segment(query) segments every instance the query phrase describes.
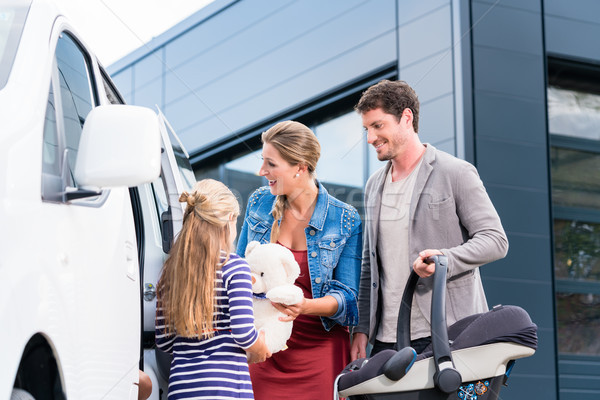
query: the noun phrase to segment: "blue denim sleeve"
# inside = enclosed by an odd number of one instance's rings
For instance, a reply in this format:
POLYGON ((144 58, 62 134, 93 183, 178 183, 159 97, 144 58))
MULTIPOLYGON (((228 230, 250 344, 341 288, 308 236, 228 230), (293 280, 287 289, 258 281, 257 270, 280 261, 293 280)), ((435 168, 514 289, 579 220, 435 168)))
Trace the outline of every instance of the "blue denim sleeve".
POLYGON ((335 314, 329 317, 332 320, 339 322, 339 320, 344 318, 346 313, 346 306, 345 308, 346 301, 342 292, 336 290, 332 290, 327 294, 335 298, 338 304, 338 308, 335 314))
POLYGON ((329 282, 325 293, 334 297, 338 302, 338 309, 334 315, 328 318, 336 323, 345 326, 355 326, 358 322, 358 291, 362 254, 362 225, 358 213, 354 210, 355 225, 351 232, 351 235, 345 245, 338 263, 334 270, 333 279, 329 282))

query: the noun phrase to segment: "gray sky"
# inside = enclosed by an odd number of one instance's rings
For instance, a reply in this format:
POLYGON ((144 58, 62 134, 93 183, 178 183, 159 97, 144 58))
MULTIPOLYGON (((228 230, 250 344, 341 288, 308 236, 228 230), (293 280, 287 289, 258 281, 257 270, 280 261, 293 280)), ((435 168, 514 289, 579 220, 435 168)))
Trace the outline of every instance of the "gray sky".
POLYGON ((54 0, 82 37, 95 53, 102 64, 106 67, 160 34, 214 0, 54 0))

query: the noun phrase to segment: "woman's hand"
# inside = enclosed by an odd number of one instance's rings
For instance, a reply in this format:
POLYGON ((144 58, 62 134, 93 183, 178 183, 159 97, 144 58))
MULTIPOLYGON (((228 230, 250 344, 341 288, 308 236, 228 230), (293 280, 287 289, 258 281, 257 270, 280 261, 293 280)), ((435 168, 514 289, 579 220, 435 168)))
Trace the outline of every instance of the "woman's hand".
POLYGON ((307 303, 306 298, 302 298, 302 301, 296 304, 291 305, 287 305, 282 303, 278 303, 272 302, 272 305, 279 311, 285 315, 284 317, 279 317, 279 321, 287 322, 295 320, 298 316, 298 315, 306 313, 305 310, 307 303))
POLYGON ((265 334, 263 330, 259 331, 259 336, 255 343, 251 346, 245 349, 247 356, 248 364, 258 363, 263 362, 272 355, 266 345, 265 338, 265 334))

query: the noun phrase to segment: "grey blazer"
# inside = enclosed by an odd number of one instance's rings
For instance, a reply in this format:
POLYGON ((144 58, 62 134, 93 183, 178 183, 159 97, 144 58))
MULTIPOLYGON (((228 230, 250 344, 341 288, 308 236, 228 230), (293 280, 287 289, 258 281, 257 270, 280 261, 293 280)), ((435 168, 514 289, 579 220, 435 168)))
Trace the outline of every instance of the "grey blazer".
MULTIPOLYGON (((411 268, 420 251, 427 249, 438 249, 448 257, 448 275, 446 307, 447 311, 447 321, 449 325, 467 316, 489 310, 479 272, 479 266, 504 257, 508 250, 508 241, 497 213, 474 166, 466 162, 426 144, 427 148, 416 180, 409 211, 409 266, 398 265, 398 268, 411 268)), ((379 297, 379 265, 376 245, 382 192, 386 176, 391 166, 390 162, 370 176, 365 189, 365 200, 364 241, 359 294, 359 323, 353 331, 366 333, 372 343, 376 335, 379 319, 380 306, 379 297)), ((417 304, 429 322, 430 316, 431 292, 433 278, 419 279, 413 302, 417 304)))

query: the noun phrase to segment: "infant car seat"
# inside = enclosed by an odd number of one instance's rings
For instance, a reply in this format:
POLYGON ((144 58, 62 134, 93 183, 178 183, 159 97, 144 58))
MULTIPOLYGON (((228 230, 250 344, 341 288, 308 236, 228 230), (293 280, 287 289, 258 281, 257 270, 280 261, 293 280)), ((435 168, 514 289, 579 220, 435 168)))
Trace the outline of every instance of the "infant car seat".
POLYGON ((431 324, 432 342, 419 356, 410 346, 410 315, 415 287, 419 278, 413 270, 405 289, 398 317, 397 342, 394 350, 385 350, 368 359, 363 357, 349 364, 336 379, 334 390, 336 396, 357 400, 388 400, 392 399, 407 400, 443 400, 497 400, 502 385, 507 380, 516 359, 532 356, 537 348, 537 328, 525 310, 516 306, 497 306, 487 312, 473 315, 458 321, 447 328, 445 312, 447 257, 440 255, 431 258, 436 265, 434 276, 431 312, 431 324))

